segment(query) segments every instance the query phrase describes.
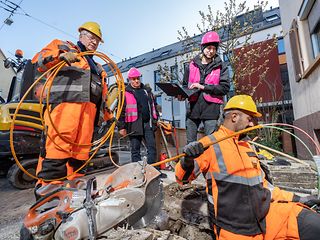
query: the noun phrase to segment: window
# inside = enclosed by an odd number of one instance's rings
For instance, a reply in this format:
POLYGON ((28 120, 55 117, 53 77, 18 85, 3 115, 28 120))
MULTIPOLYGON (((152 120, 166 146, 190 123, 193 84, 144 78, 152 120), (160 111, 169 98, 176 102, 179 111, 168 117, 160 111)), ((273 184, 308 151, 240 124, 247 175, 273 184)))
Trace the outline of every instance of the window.
POLYGON ((175 120, 173 123, 174 127, 180 128, 180 120, 175 120))
POLYGON ((228 62, 229 61, 228 57, 226 53, 223 53, 223 60, 224 62, 228 62))
POLYGON ((143 63, 145 59, 144 57, 143 59, 139 60, 134 63, 135 66, 139 66, 138 65, 143 63))
POLYGON ((162 95, 156 97, 156 101, 157 105, 162 106, 162 95))
POLYGON ((169 55, 169 53, 172 51, 170 50, 168 50, 163 52, 160 54, 160 58, 161 57, 169 55))
POLYGON ((172 105, 173 109, 171 110, 173 110, 172 113, 176 116, 180 115, 180 101, 176 100, 177 99, 172 98, 173 102, 172 100, 172 105))
POLYGON ((171 81, 174 82, 178 82, 178 66, 176 65, 174 65, 170 67, 171 81))
POLYGON ((225 62, 229 62, 231 57, 232 57, 232 51, 230 51, 227 53, 228 52, 223 53, 223 61, 225 62))
POLYGON ((320 53, 320 24, 319 22, 317 29, 315 29, 315 31, 311 34, 311 38, 313 50, 314 58, 316 58, 320 53))
POLYGON ((278 50, 278 54, 284 54, 285 53, 285 49, 284 40, 283 38, 279 38, 278 41, 278 46, 277 44, 278 50))
POLYGON ((160 88, 157 87, 155 83, 156 83, 160 82, 161 78, 160 70, 156 70, 155 72, 154 70, 154 87, 155 91, 160 91, 160 88))
POLYGON ((281 65, 280 66, 280 71, 281 77, 283 88, 283 99, 286 100, 291 100, 291 95, 290 88, 289 77, 288 73, 287 64, 283 64, 281 65))
MULTIPOLYGON (((155 83, 156 83, 160 82, 161 78, 160 70, 155 70, 157 71, 154 71, 154 87, 155 91, 161 91, 161 90, 155 83)), ((157 97, 156 96, 156 101, 158 105, 162 106, 162 99, 161 95, 157 97)))
POLYGON ((293 20, 290 32, 289 33, 290 42, 292 55, 293 65, 294 70, 295 74, 295 79, 296 81, 300 81, 301 80, 302 72, 302 60, 300 47, 298 33, 298 29, 296 20, 293 20))
POLYGON ((268 16, 265 18, 267 22, 271 22, 279 19, 279 16, 277 14, 273 14, 273 15, 268 16))
POLYGON ((320 8, 320 1, 318 0, 316 1, 315 1, 310 12, 308 16, 308 22, 311 39, 313 51, 313 57, 316 58, 320 53, 320 14, 319 16, 320 8))

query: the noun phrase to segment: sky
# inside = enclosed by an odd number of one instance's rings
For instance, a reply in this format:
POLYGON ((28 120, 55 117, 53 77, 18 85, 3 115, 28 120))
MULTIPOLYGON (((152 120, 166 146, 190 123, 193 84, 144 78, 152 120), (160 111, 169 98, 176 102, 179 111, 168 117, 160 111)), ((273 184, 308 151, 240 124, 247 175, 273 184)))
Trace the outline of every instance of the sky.
MULTIPOLYGON (((101 26, 104 42, 100 46, 98 50, 105 53, 115 62, 119 62, 123 59, 137 56, 161 47, 174 43, 178 41, 178 31, 185 27, 188 31, 190 35, 199 34, 196 25, 202 22, 199 11, 208 12, 208 4, 212 7, 214 13, 218 9, 223 11, 224 1, 218 0, 119 0, 115 1, 107 0, 92 0, 88 1, 80 0, 75 1, 61 0, 50 1, 42 0, 9 0, 21 6, 11 18, 14 22, 9 26, 2 23, 9 17, 10 13, 3 8, 8 0, 0 0, 0 47, 6 56, 13 58, 15 50, 19 48, 23 50, 25 58, 31 58, 40 50, 54 39, 69 40, 75 43, 78 38, 78 34, 77 30, 79 26, 88 21, 93 21, 98 22, 101 26)), ((268 7, 279 7, 278 0, 268 0, 268 7)), ((247 0, 247 6, 252 7, 258 0, 247 0)), ((238 0, 239 3, 244 1, 238 0)))

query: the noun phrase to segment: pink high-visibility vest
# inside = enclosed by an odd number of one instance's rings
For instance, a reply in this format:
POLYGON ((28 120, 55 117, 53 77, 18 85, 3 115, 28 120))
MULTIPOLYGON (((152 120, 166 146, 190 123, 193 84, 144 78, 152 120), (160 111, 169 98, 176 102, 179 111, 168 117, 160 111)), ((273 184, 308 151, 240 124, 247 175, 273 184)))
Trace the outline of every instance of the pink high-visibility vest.
MULTIPOLYGON (((125 94, 126 103, 125 116, 125 122, 133 122, 137 120, 138 118, 138 111, 137 102, 133 94, 129 92, 126 91, 125 94)), ((155 120, 157 119, 157 115, 154 102, 152 100, 152 116, 155 120)), ((147 95, 147 92, 146 93, 147 95)))
MULTIPOLYGON (((188 86, 189 86, 193 83, 199 83, 200 81, 200 72, 199 68, 195 65, 194 61, 191 61, 189 67, 189 73, 188 86)), ((218 85, 220 81, 220 67, 216 69, 212 70, 210 74, 209 73, 205 79, 205 84, 210 85, 218 85)), ((223 103, 223 97, 205 93, 203 93, 204 97, 206 101, 221 104, 223 103)), ((197 99, 198 98, 191 97, 190 101, 196 101, 197 99)))

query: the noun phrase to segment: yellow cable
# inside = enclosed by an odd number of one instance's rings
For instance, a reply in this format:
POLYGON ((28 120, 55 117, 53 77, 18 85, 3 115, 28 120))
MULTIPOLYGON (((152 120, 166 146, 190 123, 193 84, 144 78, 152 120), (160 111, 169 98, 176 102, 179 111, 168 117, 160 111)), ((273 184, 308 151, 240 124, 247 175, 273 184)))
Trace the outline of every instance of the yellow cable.
MULTIPOLYGON (((204 148, 206 148, 210 146, 218 143, 225 140, 241 134, 261 128, 263 128, 263 126, 261 125, 255 125, 257 126, 250 127, 239 131, 221 138, 216 140, 216 141, 211 142, 207 145, 204 146, 204 148)), ((170 158, 165 159, 159 162, 151 164, 153 166, 158 166, 165 163, 177 160, 178 159, 185 156, 185 153, 183 153, 178 155, 177 155, 170 158)))
MULTIPOLYGON (((44 127, 43 110, 43 105, 42 101, 45 88, 49 81, 50 81, 49 89, 50 89, 54 78, 60 70, 66 63, 63 61, 57 64, 49 69, 38 78, 34 82, 26 92, 20 101, 13 115, 11 124, 10 129, 10 145, 11 151, 17 165, 24 173, 30 177, 36 179, 40 179, 27 171, 24 168, 20 163, 18 159, 14 148, 13 135, 14 124, 20 108, 22 104, 26 97, 29 93, 44 76, 48 75, 47 79, 44 85, 39 99, 40 109, 40 113, 41 121, 44 127)), ((118 106, 116 117, 117 121, 119 119, 124 102, 124 97, 125 87, 123 78, 121 72, 116 65, 109 57, 102 53, 101 52, 90 52, 84 52, 79 54, 79 56, 92 55, 98 56, 108 64, 115 77, 118 88, 118 97, 121 101, 118 101, 118 106)), ((87 165, 97 152, 102 145, 107 141, 109 137, 113 138, 113 134, 116 123, 114 122, 109 129, 105 135, 98 140, 88 146, 98 145, 92 149, 93 153, 85 163, 78 169, 73 173, 64 177, 55 179, 41 179, 47 181, 54 181, 63 180, 73 175, 82 169, 87 165)), ((112 161, 118 168, 119 166, 112 160, 111 153, 111 148, 109 145, 109 155, 112 161)), ((50 90, 47 91, 47 103, 49 106, 49 100, 50 90)), ((55 129, 55 130, 60 138, 61 134, 55 129)), ((82 146, 82 145, 74 143, 74 145, 82 146)), ((50 120, 50 113, 48 113, 49 118, 50 120)), ((110 143, 112 143, 112 139, 110 139, 110 143)))

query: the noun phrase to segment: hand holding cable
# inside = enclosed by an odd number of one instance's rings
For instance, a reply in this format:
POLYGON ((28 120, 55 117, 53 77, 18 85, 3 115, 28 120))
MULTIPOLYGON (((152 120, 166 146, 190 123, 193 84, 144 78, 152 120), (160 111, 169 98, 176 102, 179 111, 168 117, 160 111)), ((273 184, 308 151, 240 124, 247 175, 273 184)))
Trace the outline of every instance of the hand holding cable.
POLYGON ((80 62, 80 60, 77 55, 76 53, 70 52, 63 52, 65 53, 61 53, 59 56, 59 59, 66 62, 69 66, 73 63, 76 62, 80 62))
POLYGON ((186 157, 190 157, 195 158, 199 157, 204 151, 205 150, 203 144, 201 142, 195 141, 188 144, 183 148, 183 152, 185 153, 186 157))
MULTIPOLYGON (((250 127, 239 131, 229 135, 216 140, 205 146, 203 146, 204 150, 210 146, 211 145, 217 144, 217 143, 233 137, 253 130, 258 129, 264 127, 261 125, 255 125, 257 126, 250 127)), ((165 163, 178 160, 179 158, 187 156, 186 155, 186 153, 182 153, 182 154, 177 155, 167 159, 151 164, 153 166, 158 166, 164 163, 165 163)), ((190 153, 192 154, 191 151, 190 153)), ((201 155, 200 153, 199 155, 201 155)))

